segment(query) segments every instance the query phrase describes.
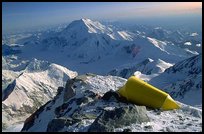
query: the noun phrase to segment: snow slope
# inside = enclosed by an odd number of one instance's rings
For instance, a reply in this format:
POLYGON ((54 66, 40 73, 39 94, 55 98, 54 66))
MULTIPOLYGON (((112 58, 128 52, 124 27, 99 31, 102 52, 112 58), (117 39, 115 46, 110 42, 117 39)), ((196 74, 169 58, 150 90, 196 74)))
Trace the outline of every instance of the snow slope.
POLYGON ((3 91, 2 98, 2 107, 3 123, 10 125, 17 122, 22 121, 35 111, 36 109, 54 97, 57 91, 57 87, 62 86, 66 83, 67 80, 73 78, 77 76, 77 72, 75 72, 71 71, 66 68, 56 64, 47 62, 48 61, 42 61, 35 59, 29 63, 25 69, 18 77, 14 79, 12 83, 8 85, 6 89, 3 91))
MULTIPOLYGON (((106 101, 102 99, 104 94, 111 90, 114 91, 126 83, 126 79, 114 76, 102 76, 90 74, 86 75, 78 76, 74 79, 69 81, 65 87, 60 90, 55 98, 39 109, 33 115, 26 119, 24 126, 22 131, 35 132, 55 131, 62 132, 84 132, 91 131, 91 126, 93 129, 93 125, 102 114, 104 112, 109 112, 111 113, 118 108, 122 110, 124 108, 131 107, 134 105, 127 103, 118 101, 117 97, 112 96, 106 101), (74 94, 65 100, 67 92, 71 92, 71 89, 76 94, 74 94)), ((112 119, 112 125, 105 126, 109 119, 116 115, 104 115, 106 120, 104 127, 111 129, 98 128, 97 131, 101 131, 108 130, 117 132, 130 131, 136 132, 140 131, 150 132, 154 131, 155 132, 184 132, 202 132, 202 110, 197 108, 192 107, 178 102, 181 107, 180 109, 167 111, 161 111, 158 109, 150 109, 148 108, 139 114, 145 114, 149 118, 147 122, 127 123, 126 125, 121 122, 116 122, 112 119), (115 124, 119 125, 121 127, 115 127, 115 124)), ((116 113, 118 118, 123 117, 123 113, 116 113)), ((132 116, 128 109, 127 109, 126 113, 128 116, 132 116)), ((131 122, 134 122, 134 119, 132 118, 131 122)), ((133 113, 134 115, 140 113, 133 113)), ((127 119, 120 119, 125 121, 127 119)))
POLYGON ((159 76, 155 77, 148 82, 155 86, 166 91, 166 92, 170 93, 173 98, 178 100, 184 103, 195 106, 196 105, 202 106, 202 54, 199 54, 199 55, 192 57, 177 63, 173 66, 167 69, 161 74, 159 76))

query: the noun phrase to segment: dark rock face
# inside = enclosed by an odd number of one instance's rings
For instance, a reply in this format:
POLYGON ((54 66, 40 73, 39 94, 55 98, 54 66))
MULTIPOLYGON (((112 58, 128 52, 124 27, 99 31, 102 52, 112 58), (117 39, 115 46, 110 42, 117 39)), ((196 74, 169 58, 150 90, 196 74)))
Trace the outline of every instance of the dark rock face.
POLYGON ((97 117, 97 118, 90 127, 88 131, 91 132, 110 132, 114 130, 114 128, 119 128, 119 127, 131 125, 133 123, 137 123, 148 122, 149 120, 149 119, 146 113, 146 108, 143 106, 128 105, 126 106, 113 109, 115 110, 107 111, 103 111, 101 115, 97 117))
POLYGON ((14 88, 16 85, 16 80, 15 80, 10 84, 9 84, 5 90, 3 92, 2 97, 2 101, 6 100, 11 93, 14 89, 14 88))
POLYGON ((62 127, 63 129, 67 121, 67 119, 65 118, 60 118, 56 119, 53 119, 53 120, 49 122, 47 129, 47 132, 56 132, 62 129, 62 127))
POLYGON ((64 93, 65 91, 64 96, 64 102, 65 102, 75 95, 75 91, 72 87, 72 85, 74 82, 72 79, 70 80, 68 80, 66 84, 65 90, 64 93))
POLYGON ((102 96, 101 100, 102 99, 106 101, 110 101, 112 98, 114 100, 115 98, 115 101, 119 102, 130 103, 125 99, 127 98, 125 98, 118 93, 119 92, 111 91, 111 90, 107 92, 102 96))

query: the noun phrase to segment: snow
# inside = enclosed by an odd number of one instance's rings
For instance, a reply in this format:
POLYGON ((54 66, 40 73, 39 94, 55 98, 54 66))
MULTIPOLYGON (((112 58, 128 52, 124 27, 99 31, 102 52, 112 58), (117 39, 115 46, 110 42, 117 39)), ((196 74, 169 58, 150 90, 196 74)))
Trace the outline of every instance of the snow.
POLYGON ((17 47, 19 47, 17 46, 21 47, 25 45, 17 44, 11 44, 8 46, 17 47))
POLYGON ((162 70, 158 73, 161 73, 165 71, 165 69, 169 68, 170 67, 174 65, 170 63, 168 63, 160 59, 158 59, 157 64, 156 66, 160 68, 162 70))
POLYGON ((119 67, 109 72, 109 74, 122 77, 124 78, 128 78, 133 75, 137 76, 137 77, 142 79, 146 81, 148 81, 154 77, 158 76, 160 73, 164 72, 164 70, 172 66, 174 64, 168 63, 160 59, 156 60, 154 60, 150 58, 147 59, 141 62, 137 63, 131 63, 119 66, 119 67))
POLYGON ((137 71, 134 73, 134 77, 135 76, 138 78, 143 80, 147 82, 149 81, 153 78, 159 75, 159 74, 154 73, 156 74, 147 75, 143 74, 139 71, 137 71))
POLYGON ((11 70, 2 70, 2 91, 16 78, 17 78, 20 73, 19 72, 15 72, 11 70))
POLYGON ((154 29, 158 30, 156 29, 162 29, 162 27, 155 27, 154 29))
POLYGON ((118 33, 122 38, 126 40, 133 41, 132 36, 127 33, 128 32, 122 31, 118 31, 118 33))
POLYGON ((154 86, 158 88, 166 91, 169 93, 174 93, 176 97, 175 99, 186 104, 194 106, 197 105, 202 105, 202 101, 201 103, 202 97, 202 87, 200 86, 202 82, 202 76, 201 71, 202 73, 201 64, 201 59, 202 61, 201 55, 197 55, 197 56, 192 57, 182 61, 178 63, 171 67, 161 74, 153 78, 149 81, 148 82, 154 86), (175 94, 179 93, 178 94, 178 95, 175 94))
POLYGON ((59 97, 59 99, 58 97, 53 105, 52 104, 51 102, 50 102, 47 107, 51 107, 50 110, 47 111, 46 108, 46 106, 43 111, 35 121, 34 124, 37 124, 32 126, 34 127, 31 127, 30 131, 36 132, 40 132, 38 131, 41 130, 41 132, 45 132, 47 130, 47 126, 50 120, 51 122, 52 118, 50 117, 55 117, 54 112, 55 108, 59 106, 63 103, 63 97, 59 97))
POLYGON ((112 29, 106 29, 106 27, 100 23, 96 21, 93 21, 89 19, 85 18, 86 19, 82 19, 82 20, 86 26, 87 26, 89 30, 87 31, 90 33, 98 33, 102 32, 103 33, 108 32, 110 32, 108 31, 112 29))
MULTIPOLYGON (((177 102, 182 108, 173 110, 165 111, 161 111, 157 109, 153 110, 151 109, 147 109, 147 114, 151 122, 145 122, 141 124, 132 124, 129 126, 125 126, 121 128, 115 128, 114 132, 120 132, 127 128, 134 132, 164 132, 168 131, 173 132, 198 132, 202 131, 202 111, 200 108, 196 108, 179 102, 178 100, 177 102)), ((107 91, 111 89, 116 90, 111 87, 119 87, 124 84, 126 80, 119 77, 107 76, 103 76, 97 75, 92 77, 88 76, 86 80, 83 82, 87 83, 80 86, 79 81, 75 82, 76 88, 76 94, 75 98, 83 97, 86 94, 83 94, 85 90, 89 90, 93 91, 102 95, 107 91)), ((64 90, 56 100, 54 104, 51 102, 46 105, 43 111, 39 116, 39 117, 35 119, 34 124, 29 130, 30 131, 38 132, 46 131, 48 123, 53 119, 56 118, 55 112, 55 108, 63 104, 63 100, 64 90), (50 110, 46 110, 47 107, 50 107, 50 110)), ((111 103, 105 103, 99 100, 94 100, 90 105, 81 105, 80 112, 82 114, 86 114, 90 113, 100 115, 100 113, 95 113, 96 107, 101 107, 107 110, 112 110, 119 104, 115 102, 111 103)), ((94 121, 94 119, 84 119, 80 124, 76 123, 70 126, 63 126, 65 127, 59 131, 83 132, 87 131, 89 127, 94 121)), ((74 101, 68 106, 72 108, 69 112, 62 116, 66 118, 75 111, 78 107, 74 101)), ((119 106, 124 104, 121 103, 119 106)))
POLYGON ((181 107, 180 109, 176 110, 165 111, 149 110, 147 112, 148 117, 150 118, 150 122, 146 122, 141 124, 132 124, 129 126, 121 128, 116 128, 115 130, 116 132, 120 132, 128 128, 133 132, 178 132, 202 132, 202 110, 197 108, 192 107, 179 102, 177 102, 181 107))
MULTIPOLYGON (((24 106, 28 106, 33 107, 39 103, 40 103, 41 106, 54 97, 56 93, 59 86, 64 87, 66 83, 67 80, 73 78, 77 76, 77 72, 75 72, 71 71, 66 68, 59 65, 53 63, 49 63, 45 61, 40 61, 36 59, 34 59, 16 79, 15 77, 15 83, 13 91, 9 95, 7 99, 2 102, 2 104, 9 108, 9 113, 8 110, 2 110, 2 111, 7 118, 9 118, 11 113, 15 115, 15 110, 19 110, 20 109, 24 106), (37 103, 35 99, 32 97, 37 98, 38 102, 37 103)), ((10 124, 15 123, 17 119, 15 116, 11 122, 10 120, 10 124)), ((30 113, 26 112, 23 116, 28 117, 30 113)))
POLYGON ((11 126, 10 126, 4 130, 1 131, 3 132, 20 132, 23 127, 24 123, 25 122, 19 122, 18 124, 14 124, 11 126))
POLYGON ((199 53, 195 51, 192 51, 187 48, 184 49, 184 50, 195 55, 198 55, 199 53))
MULTIPOLYGON (((169 55, 175 55, 181 57, 188 57, 184 50, 178 47, 173 44, 166 42, 164 42, 154 38, 147 37, 147 38, 154 46, 158 48, 162 51, 165 52, 165 55, 167 54, 167 55, 171 56, 169 55)), ((162 55, 164 56, 160 56, 162 57, 166 60, 164 61, 169 61, 167 60, 168 58, 166 56, 162 55)))
POLYGON ((184 45, 188 45, 188 46, 192 45, 191 42, 185 42, 184 45))
POLYGON ((116 91, 114 90, 118 90, 118 88, 123 86, 126 81, 126 79, 121 78, 117 79, 119 78, 115 76, 98 76, 98 75, 94 77, 87 80, 87 84, 90 85, 90 89, 88 89, 97 93, 103 94, 111 89, 111 90, 116 91))
POLYGON ((201 47, 201 44, 196 44, 197 47, 201 47))
POLYGON ((97 21, 93 21, 89 19, 83 19, 74 21, 67 27, 61 31, 53 34, 40 37, 40 40, 37 40, 38 44, 35 44, 36 41, 35 38, 30 40, 28 45, 21 47, 22 53, 17 55, 24 59, 30 59, 34 57, 43 60, 56 63, 76 71, 80 74, 91 72, 99 74, 104 74, 116 67, 123 64, 139 62, 144 60, 150 58, 155 61, 159 59, 169 63, 174 63, 186 58, 194 54, 195 53, 187 53, 182 49, 175 46, 167 42, 164 42, 157 39, 147 37, 144 35, 143 37, 131 32, 124 30, 118 30, 117 28, 106 26, 97 21), (125 48, 125 47, 129 47, 131 52, 129 54, 125 48))
POLYGON ((194 32, 195 33, 191 33, 190 36, 195 36, 200 35, 198 33, 194 32))
POLYGON ((65 126, 61 131, 63 132, 67 131, 68 132, 84 132, 88 131, 89 126, 94 122, 94 119, 90 120, 91 119, 84 119, 81 123, 79 128, 75 126, 78 126, 79 124, 80 123, 76 123, 68 127, 65 126))
POLYGON ((202 101, 201 103, 202 97, 202 95, 200 95, 202 91, 198 90, 191 90, 187 92, 183 98, 178 98, 177 100, 181 102, 185 102, 183 103, 188 104, 192 106, 198 107, 202 107, 202 101), (197 105, 199 106, 196 106, 197 105))

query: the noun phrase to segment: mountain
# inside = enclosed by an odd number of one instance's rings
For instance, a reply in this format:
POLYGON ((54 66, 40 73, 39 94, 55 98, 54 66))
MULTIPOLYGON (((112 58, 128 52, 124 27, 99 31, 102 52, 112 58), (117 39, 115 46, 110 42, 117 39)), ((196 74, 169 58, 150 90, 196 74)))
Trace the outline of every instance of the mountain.
POLYGON ((58 94, 51 100, 46 104, 41 107, 33 114, 25 120, 24 125, 21 131, 26 132, 131 132, 129 131, 138 132, 149 132, 153 131, 164 132, 185 131, 187 132, 202 131, 202 110, 197 108, 192 107, 178 102, 181 107, 180 109, 167 111, 161 111, 157 109, 153 109, 142 106, 138 106, 134 104, 129 103, 122 98, 115 91, 126 83, 126 79, 114 76, 103 76, 92 74, 85 74, 87 75, 82 75, 68 81, 65 87, 58 87, 58 94))
POLYGON ((179 62, 177 63, 173 66, 167 69, 161 74, 159 76, 155 77, 148 82, 159 88, 164 90, 170 94, 175 99, 187 104, 195 106, 195 105, 202 106, 202 54, 198 54, 200 55, 195 56, 179 62))
POLYGON ((71 71, 66 68, 56 64, 47 62, 48 61, 42 61, 35 59, 33 59, 21 73, 6 87, 2 94, 2 113, 3 119, 2 123, 6 126, 14 124, 18 122, 21 122, 41 106, 54 97, 57 92, 57 87, 62 86, 65 84, 68 79, 71 79, 77 76, 77 72, 75 72, 71 71))
MULTIPOLYGON (((29 36, 30 40, 25 42, 20 48, 21 51, 22 52, 16 55, 25 60, 29 60, 34 57, 43 60, 56 63, 76 71, 80 74, 91 72, 99 74, 104 74, 117 67, 123 65, 130 63, 139 63, 149 58, 155 61, 159 59, 165 62, 173 64, 183 59, 196 55, 196 53, 191 53, 186 51, 171 43, 162 41, 146 35, 136 34, 125 29, 124 30, 116 28, 113 26, 110 27, 102 24, 100 22, 87 19, 81 19, 72 22, 64 29, 58 32, 53 32, 49 34, 45 34, 38 37, 30 37, 29 36)), ((22 39, 20 43, 23 43, 22 39)))
POLYGON ((162 40, 166 40, 166 37, 167 39, 170 33, 170 31, 168 31, 160 27, 155 27, 157 28, 154 28, 150 34, 147 36, 151 37, 164 41, 162 40))
POLYGON ((202 53, 202 32, 201 35, 195 32, 194 33, 190 33, 182 30, 169 31, 164 29, 165 28, 158 27, 148 31, 153 31, 148 33, 147 32, 147 36, 161 40, 166 42, 170 42, 179 47, 183 49, 187 52, 192 53, 202 53))
POLYGON ((115 69, 110 71, 108 74, 115 76, 119 76, 127 79, 131 76, 136 72, 147 75, 155 74, 153 75, 158 74, 164 72, 165 68, 166 69, 173 65, 172 64, 164 62, 164 61, 159 59, 156 61, 153 60, 149 58, 137 64, 129 63, 131 64, 125 65, 124 65, 115 69))

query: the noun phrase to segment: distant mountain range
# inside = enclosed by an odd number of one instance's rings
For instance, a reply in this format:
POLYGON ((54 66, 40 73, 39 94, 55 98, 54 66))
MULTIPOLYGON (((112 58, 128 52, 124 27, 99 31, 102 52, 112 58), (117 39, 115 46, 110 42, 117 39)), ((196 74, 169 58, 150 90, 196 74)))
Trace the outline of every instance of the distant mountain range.
MULTIPOLYGON (((125 30, 120 29, 119 31, 117 27, 106 25, 108 26, 104 25, 97 21, 93 21, 89 19, 82 19, 71 22, 67 27, 60 31, 42 34, 36 34, 27 38, 20 40, 21 46, 14 50, 21 52, 16 54, 24 60, 31 59, 34 57, 41 60, 45 60, 59 64, 69 68, 72 70, 75 70, 80 73, 91 72, 102 74, 109 72, 112 69, 124 64, 133 63, 140 63, 146 59, 150 58, 156 61, 160 59, 168 63, 175 63, 183 59, 188 58, 199 53, 190 50, 186 50, 177 46, 178 45, 167 41, 162 41, 159 39, 160 35, 165 36, 160 31, 166 31, 160 28, 156 29, 152 34, 143 34, 139 31, 136 33, 125 30)), ((174 37, 172 34, 167 35, 174 39, 174 37)))
MULTIPOLYGON (((180 115, 185 116, 191 116, 199 121, 190 124, 192 125, 199 124, 202 111, 190 106, 202 107, 202 37, 197 33, 186 33, 178 30, 170 31, 160 27, 152 28, 145 26, 138 26, 133 29, 124 28, 108 24, 104 24, 86 18, 74 21, 64 28, 60 28, 55 31, 39 32, 28 36, 24 35, 14 37, 19 38, 16 42, 11 44, 4 38, 2 41, 2 101, 3 130, 8 129, 9 127, 21 124, 27 119, 24 125, 23 131, 52 131, 53 124, 58 131, 90 131, 94 130, 97 125, 92 124, 96 118, 99 118, 99 112, 93 113, 87 110, 101 109, 103 111, 107 109, 112 110, 119 107, 121 105, 112 100, 110 106, 103 102, 99 98, 112 89, 116 90, 125 83, 126 79, 133 75, 169 93, 176 100, 183 103, 181 111, 173 112, 168 113, 173 114, 172 118, 176 118, 180 115), (61 118, 71 118, 71 125, 67 128, 62 129, 65 125, 57 126, 55 122, 62 121, 61 118), (73 116, 75 112, 79 112, 74 115, 79 117, 80 120, 87 120, 80 122, 73 116), (65 92, 69 89, 77 89, 67 94, 65 92), (74 126, 73 122, 82 124, 84 125, 74 126), (68 112, 59 111, 59 107, 68 112), (87 128, 91 125, 92 129, 87 128), (188 112, 196 112, 192 114, 188 112)), ((153 123, 163 121, 162 116, 156 119, 157 112, 142 108, 142 116, 153 116, 153 123)), ((130 104, 126 105, 122 104, 122 111, 127 110, 131 113, 131 109, 136 110, 137 107, 132 108, 130 104)), ((146 131, 146 125, 137 129, 146 131)), ((120 131, 119 128, 115 127, 107 129, 120 131)), ((167 131, 163 123, 161 130, 165 129, 160 131, 167 131)), ((172 123, 175 127, 179 130, 179 126, 172 123)), ((146 121, 149 122, 148 118, 141 118, 146 121)), ((150 132, 157 128, 149 128, 150 132)), ((120 128, 126 127, 123 124, 120 128)), ((166 113, 163 117, 167 118, 166 113)), ((154 124, 149 126, 156 127, 154 124)), ((173 122, 176 120, 167 120, 173 122)))

